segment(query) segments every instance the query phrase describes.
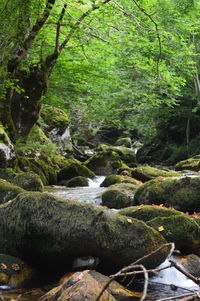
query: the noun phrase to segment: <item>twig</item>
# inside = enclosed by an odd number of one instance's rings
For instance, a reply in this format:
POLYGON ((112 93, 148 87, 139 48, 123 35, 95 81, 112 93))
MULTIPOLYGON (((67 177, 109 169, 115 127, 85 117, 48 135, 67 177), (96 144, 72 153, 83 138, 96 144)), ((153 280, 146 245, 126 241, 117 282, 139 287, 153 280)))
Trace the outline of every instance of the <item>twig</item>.
MULTIPOLYGON (((200 290, 198 291, 197 291, 191 294, 192 293, 188 293, 180 295, 168 297, 160 299, 155 300, 158 301, 165 301, 169 300, 182 298, 187 297, 191 297, 191 295, 194 299, 194 297, 198 297, 200 296, 199 293, 200 295, 200 290)), ((182 301, 185 299, 182 299, 178 301, 182 301)))
POLYGON ((200 285, 200 278, 198 277, 194 277, 193 275, 186 271, 175 262, 172 260, 168 261, 170 262, 173 267, 174 267, 190 279, 198 285, 200 285))

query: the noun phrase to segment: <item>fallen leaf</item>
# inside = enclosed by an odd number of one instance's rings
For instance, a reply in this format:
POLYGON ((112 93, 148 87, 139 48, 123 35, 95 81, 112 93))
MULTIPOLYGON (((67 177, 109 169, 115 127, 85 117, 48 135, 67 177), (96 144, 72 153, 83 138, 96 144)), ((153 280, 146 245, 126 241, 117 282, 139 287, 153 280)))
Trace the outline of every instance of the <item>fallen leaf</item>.
POLYGON ((162 232, 164 229, 164 227, 163 226, 159 226, 158 229, 158 231, 162 232))

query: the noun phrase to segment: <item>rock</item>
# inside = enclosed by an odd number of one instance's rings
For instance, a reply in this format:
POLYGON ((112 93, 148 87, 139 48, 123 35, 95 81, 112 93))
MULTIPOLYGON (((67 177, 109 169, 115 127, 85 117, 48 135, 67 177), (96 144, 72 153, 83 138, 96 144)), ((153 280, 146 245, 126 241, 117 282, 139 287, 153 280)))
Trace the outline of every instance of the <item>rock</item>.
POLYGON ((100 187, 106 187, 119 183, 128 183, 138 185, 142 184, 141 182, 134 179, 128 176, 118 175, 108 175, 101 184, 100 187))
POLYGON ((43 131, 38 125, 34 125, 31 130, 27 138, 26 143, 29 144, 33 143, 45 145, 48 145, 53 142, 47 137, 43 131))
POLYGON ((195 277, 199 278, 200 276, 200 257, 194 254, 190 254, 182 257, 177 257, 176 260, 177 264, 182 266, 185 270, 195 277))
POLYGON ((99 263, 100 262, 98 257, 88 256, 84 256, 86 257, 79 257, 74 259, 72 266, 72 270, 76 270, 91 269, 96 269, 99 263))
POLYGON ((135 198, 134 199, 136 204, 163 204, 168 207, 172 206, 177 210, 193 213, 199 211, 199 205, 200 183, 200 177, 186 177, 175 179, 177 178, 167 178, 160 177, 149 181, 140 186, 137 190, 135 194, 135 198))
POLYGON ((5 285, 11 288, 20 288, 22 287, 30 281, 33 275, 33 270, 26 264, 18 258, 8 255, 4 254, 0 254, 0 285, 5 285))
POLYGON ((146 223, 155 229, 160 232, 167 241, 175 243, 177 249, 184 253, 192 253, 200 255, 200 226, 196 223, 194 219, 190 218, 185 215, 172 215, 168 217, 158 217, 151 220, 146 223))
POLYGON ((68 181, 66 186, 69 187, 84 187, 89 186, 89 183, 88 178, 86 178, 82 176, 79 176, 75 177, 71 179, 68 181))
MULTIPOLYGON (((103 287, 103 286, 90 275, 89 270, 86 270, 82 272, 78 272, 74 274, 68 279, 64 283, 64 284, 56 288, 55 288, 39 299, 41 301, 51 301, 55 300, 64 301, 70 300, 71 301, 78 301, 82 300, 95 301, 101 292, 103 287)), ((109 293, 107 289, 100 298, 99 301, 112 301, 117 300, 109 293)))
POLYGON ((23 192, 25 192, 25 190, 21 188, 6 181, 7 180, 0 179, 0 204, 1 204, 13 199, 19 194, 23 192))
POLYGON ((115 143, 116 146, 124 146, 128 148, 131 148, 132 145, 131 138, 127 137, 122 137, 124 138, 118 138, 116 142, 115 143))
POLYGON ((178 162, 175 166, 175 170, 180 171, 184 170, 197 171, 197 172, 200 171, 200 155, 197 155, 197 156, 190 158, 189 159, 178 162))
POLYGON ((0 168, 14 167, 16 163, 16 155, 14 149, 14 147, 4 128, 0 122, 0 168))
POLYGON ((160 176, 163 177, 176 177, 181 176, 183 175, 179 173, 162 170, 148 166, 143 166, 135 168, 134 168, 131 173, 132 177, 142 182, 145 182, 160 176))
POLYGON ((136 162, 136 158, 135 149, 133 149, 123 146, 113 146, 102 144, 99 148, 100 151, 109 151, 117 153, 122 161, 130 167, 134 167, 137 166, 136 162))
POLYGON ((9 182, 12 182, 13 178, 14 179, 17 174, 12 168, 0 168, 0 178, 3 179, 4 179, 9 182))
POLYGON ((95 174, 88 168, 83 164, 80 162, 76 160, 69 160, 69 163, 64 168, 59 171, 58 176, 58 182, 60 182, 64 180, 69 180, 75 177, 81 176, 82 177, 89 178, 93 179, 95 176, 95 174))
MULTIPOLYGON (((32 192, 26 192, 19 195, 12 201, 6 204, 0 206, 0 252, 5 253, 9 253, 15 256, 21 256, 27 260, 27 262, 32 262, 36 265, 59 269, 64 269, 71 264, 73 258, 81 256, 92 256, 99 257, 100 261, 100 267, 110 270, 116 270, 151 252, 161 246, 165 241, 161 234, 149 227, 141 221, 123 216, 102 207, 71 200, 65 200, 46 193, 32 192)), ((156 253, 156 256, 146 260, 144 264, 148 267, 154 267, 165 260, 169 250, 165 248, 156 253)))
MULTIPOLYGON (((93 270, 92 271, 84 270, 86 271, 74 273, 71 277, 66 279, 64 283, 60 286, 52 290, 42 297, 39 301, 63 300, 78 301, 82 300, 95 301, 101 291, 110 279, 110 278, 99 273, 93 270)), ((135 297, 141 297, 140 293, 130 291, 115 281, 113 281, 105 291, 104 295, 100 299, 101 301, 106 300, 121 300, 128 299, 135 297), (117 299, 113 298, 116 297, 117 299)))
POLYGON ((153 205, 147 206, 149 205, 141 205, 139 206, 134 206, 127 208, 122 209, 119 211, 117 212, 121 215, 123 215, 138 219, 143 221, 146 222, 157 217, 168 217, 170 216, 184 214, 180 211, 179 211, 172 209, 166 208, 162 206, 153 205))
POLYGON ((12 181, 13 184, 18 186, 26 190, 31 191, 38 191, 42 192, 44 191, 44 187, 42 182, 39 176, 36 174, 32 172, 28 172, 26 173, 22 173, 17 175, 12 181))
POLYGON ((140 186, 137 184, 125 183, 121 183, 119 184, 113 185, 108 188, 102 195, 102 205, 109 207, 107 208, 112 208, 119 209, 128 207, 134 205, 134 194, 137 189, 140 186))
POLYGON ((122 167, 126 167, 128 166, 124 165, 119 156, 116 152, 110 151, 103 151, 99 152, 90 157, 85 163, 87 167, 93 171, 96 175, 104 175, 115 174, 117 170, 118 169, 122 167))

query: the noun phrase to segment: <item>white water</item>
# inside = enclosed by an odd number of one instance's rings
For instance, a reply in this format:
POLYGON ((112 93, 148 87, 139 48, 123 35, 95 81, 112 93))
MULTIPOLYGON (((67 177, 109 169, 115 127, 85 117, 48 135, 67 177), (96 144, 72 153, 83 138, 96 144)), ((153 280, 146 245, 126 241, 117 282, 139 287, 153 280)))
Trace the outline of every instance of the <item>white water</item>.
POLYGON ((89 186, 87 187, 76 187, 72 188, 64 186, 56 186, 46 187, 47 192, 48 192, 54 195, 64 198, 73 199, 81 201, 88 203, 97 204, 101 204, 101 196, 103 192, 104 192, 106 188, 100 186, 105 177, 103 176, 97 176, 99 177, 95 177, 92 181, 90 178, 89 182, 89 186))
MULTIPOLYGON (((164 270, 160 271, 158 275, 154 276, 151 278, 151 282, 159 283, 169 285, 174 285, 178 287, 185 288, 195 289, 199 289, 199 286, 196 284, 190 279, 186 277, 183 273, 179 272, 176 268, 172 267, 171 267, 164 270)), ((170 265, 169 259, 167 259, 157 268, 163 268, 170 265)), ((175 260, 175 258, 172 259, 175 260)))

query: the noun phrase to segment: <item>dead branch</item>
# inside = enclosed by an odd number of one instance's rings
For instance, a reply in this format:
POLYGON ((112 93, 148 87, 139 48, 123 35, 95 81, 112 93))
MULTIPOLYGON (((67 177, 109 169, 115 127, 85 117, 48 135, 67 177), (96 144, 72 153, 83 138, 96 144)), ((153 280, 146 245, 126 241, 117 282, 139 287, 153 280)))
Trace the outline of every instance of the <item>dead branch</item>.
MULTIPOLYGON (((168 297, 166 298, 158 299, 155 301, 166 301, 176 299, 183 298, 178 301, 184 301, 182 300, 186 301, 186 298, 192 297, 193 299, 197 297, 198 299, 200 296, 200 290, 197 291, 192 293, 188 293, 175 296, 168 297)), ((190 300, 192 300, 191 298, 190 300)))

